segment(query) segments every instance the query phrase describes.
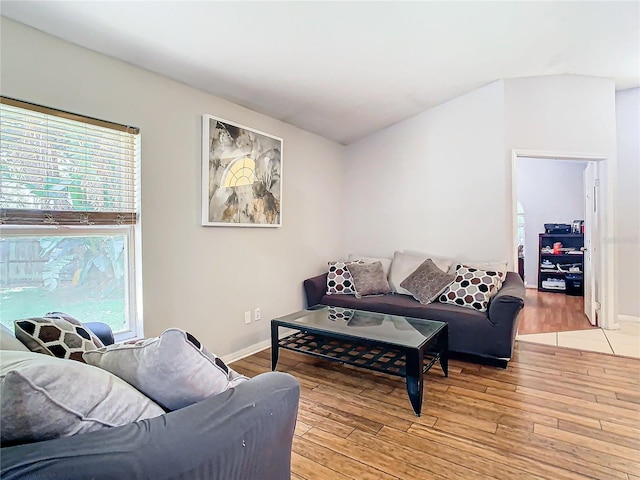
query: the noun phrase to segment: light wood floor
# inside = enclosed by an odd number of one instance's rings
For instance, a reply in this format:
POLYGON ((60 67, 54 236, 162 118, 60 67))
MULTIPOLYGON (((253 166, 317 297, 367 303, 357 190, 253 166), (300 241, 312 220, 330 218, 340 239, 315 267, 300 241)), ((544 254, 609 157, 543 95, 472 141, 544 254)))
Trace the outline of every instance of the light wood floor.
MULTIPOLYGON (((422 417, 416 417, 411 409, 403 380, 282 350, 278 370, 293 374, 301 383, 301 397, 292 455, 292 480, 485 479, 565 479, 640 480, 640 360, 517 342, 515 355, 506 370, 456 361, 450 362, 450 377, 445 379, 436 365, 427 375, 422 417)), ((270 370, 269 349, 233 363, 236 370, 251 377, 270 370)))
POLYGON ((535 289, 526 288, 525 306, 520 314, 518 331, 520 335, 539 333, 570 331, 597 328, 590 324, 584 312, 584 297, 567 295, 560 293, 540 292, 535 289))

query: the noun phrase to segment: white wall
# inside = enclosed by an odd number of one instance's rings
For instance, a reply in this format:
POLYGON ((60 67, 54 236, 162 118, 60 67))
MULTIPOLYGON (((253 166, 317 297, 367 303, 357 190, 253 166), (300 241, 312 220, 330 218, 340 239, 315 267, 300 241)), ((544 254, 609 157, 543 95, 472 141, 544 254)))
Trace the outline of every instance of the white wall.
POLYGON ((504 80, 505 100, 506 146, 510 153, 511 148, 576 153, 600 153, 614 156, 616 141, 615 118, 615 85, 612 80, 601 78, 570 75, 557 75, 559 76, 533 77, 504 80))
POLYGON ((302 308, 302 280, 325 269, 327 259, 335 258, 344 251, 342 224, 344 147, 289 125, 168 79, 60 40, 9 20, 1 18, 1 95, 138 127, 142 135, 142 209, 144 312, 145 334, 153 337, 172 325, 187 329, 218 355, 226 355, 267 339, 270 319, 302 308), (283 228, 262 228, 200 227, 200 155, 202 114, 212 114, 284 138, 283 175, 283 228), (261 306, 263 321, 246 326, 243 312, 261 306))
POLYGON ((528 285, 537 286, 538 278, 538 235, 544 232, 544 223, 562 223, 571 224, 573 220, 584 219, 584 201, 583 174, 586 163, 577 161, 564 161, 547 159, 519 158, 516 166, 518 199, 522 204, 525 214, 525 279, 528 285))
POLYGON ((502 163, 504 139, 503 104, 503 82, 498 81, 390 127, 347 147, 346 192, 347 249, 365 254, 392 255, 394 250, 411 249, 440 255, 455 256, 460 255, 479 260, 505 260, 506 239, 503 233, 503 219, 505 171, 502 163))
MULTIPOLYGON (((462 255, 480 260, 513 259, 512 149, 582 154, 598 154, 609 159, 601 174, 602 190, 607 207, 603 235, 614 230, 614 191, 606 189, 606 173, 616 173, 615 86, 613 81, 601 78, 564 75, 498 81, 392 126, 347 147, 346 182, 347 249, 365 254, 390 254, 396 249, 414 249, 442 255, 462 255)), ((615 287, 602 293, 610 311, 606 312, 606 322, 614 322, 616 318, 615 287)), ((615 265, 615 251, 605 248, 601 256, 604 265, 615 265)), ((613 284, 615 280, 611 273, 607 284, 613 284)))
POLYGON ((618 198, 616 214, 617 218, 617 228, 614 242, 617 250, 617 268, 619 299, 619 314, 640 317, 640 159, 640 89, 637 88, 616 93, 617 154, 618 162, 617 191, 618 198))
MULTIPOLYGON (((604 245, 593 259, 597 280, 598 300, 604 305, 598 320, 603 328, 613 328, 617 320, 617 296, 616 279, 613 273, 616 265, 615 250, 605 243, 606 238, 612 236, 615 228, 615 192, 608 188, 607 178, 611 175, 615 178, 616 164, 615 86, 612 80, 602 78, 567 75, 513 79, 505 80, 505 118, 506 128, 505 157, 510 175, 512 149, 571 154, 578 157, 582 155, 600 155, 608 159, 599 166, 601 201, 603 212, 602 221, 599 225, 599 233, 604 245)), ((509 230, 508 235, 512 235, 513 231, 509 230)))

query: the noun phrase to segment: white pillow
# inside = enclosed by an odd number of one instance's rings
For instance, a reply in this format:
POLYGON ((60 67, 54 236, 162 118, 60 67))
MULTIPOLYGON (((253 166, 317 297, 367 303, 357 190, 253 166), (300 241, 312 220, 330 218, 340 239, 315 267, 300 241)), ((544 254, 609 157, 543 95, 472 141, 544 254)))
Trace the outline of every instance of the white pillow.
POLYGON ((456 259, 452 266, 453 272, 450 271, 449 273, 455 273, 456 265, 461 265, 486 271, 506 272, 508 263, 507 261, 498 261, 490 262, 476 261, 460 259, 456 259))
POLYGON ((431 258, 434 264, 443 272, 447 272, 449 267, 448 260, 410 254, 403 252, 395 251, 389 274, 389 283, 392 291, 401 294, 412 295, 409 291, 401 287, 400 284, 422 264, 427 258, 431 258))
POLYGON ((420 257, 426 260, 427 258, 431 259, 438 268, 446 273, 451 273, 449 270, 453 267, 455 273, 456 260, 453 258, 439 256, 430 254, 423 252, 408 250, 404 250, 403 253, 420 257))
POLYGON ((365 263, 374 263, 378 261, 381 262, 384 275, 388 278, 392 260, 391 258, 381 257, 372 257, 363 255, 349 254, 348 258, 350 261, 359 260, 365 263))
POLYGON ((219 357, 209 351, 194 337, 185 331, 172 327, 158 337, 142 340, 132 344, 117 344, 87 352, 82 356, 87 363, 104 369, 116 375, 135 387, 168 410, 176 410, 190 405, 210 396, 219 394, 248 379, 229 368, 219 357))
POLYGON ((13 444, 40 441, 124 425, 140 420, 155 417, 165 413, 163 409, 130 385, 108 372, 83 363, 32 352, 4 350, 0 356, 1 363, 0 382, 0 415, 2 419, 1 438, 3 446, 13 444))
POLYGON ((7 350, 27 352, 30 350, 26 346, 15 337, 12 331, 5 326, 0 323, 0 350, 7 350))

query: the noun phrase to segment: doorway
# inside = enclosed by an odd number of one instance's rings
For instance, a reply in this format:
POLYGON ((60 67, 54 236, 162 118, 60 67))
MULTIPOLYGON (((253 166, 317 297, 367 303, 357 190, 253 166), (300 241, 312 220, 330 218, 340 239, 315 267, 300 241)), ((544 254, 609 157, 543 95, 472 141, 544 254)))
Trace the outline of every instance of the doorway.
POLYGON ((586 171, 591 162, 584 160, 564 160, 543 158, 519 157, 517 161, 517 234, 516 239, 520 265, 524 266, 521 273, 527 287, 527 302, 528 308, 520 322, 521 333, 537 333, 588 329, 595 324, 595 315, 585 315, 584 294, 593 291, 594 276, 585 274, 586 252, 584 240, 592 230, 593 218, 585 220, 587 211, 586 200, 586 171), (549 251, 554 244, 558 250, 549 251))
POLYGON ((603 240, 613 225, 612 219, 605 221, 612 207, 611 190, 604 180, 601 188, 597 178, 612 178, 609 171, 610 166, 606 156, 564 154, 549 152, 514 150, 512 154, 512 217, 513 237, 512 248, 514 264, 524 264, 523 275, 528 287, 525 308, 520 324, 524 331, 539 329, 540 333, 558 339, 559 333, 568 330, 592 330, 594 335, 601 335, 605 346, 607 341, 603 331, 592 326, 585 312, 594 311, 590 319, 601 328, 616 328, 613 297, 613 257, 609 247, 603 240), (538 282, 540 243, 537 235, 545 232, 544 223, 566 224, 573 227, 573 220, 583 220, 587 241, 584 245, 585 250, 582 283, 587 297, 538 291, 538 282), (523 174, 523 163, 528 161, 540 168, 538 173, 527 177, 528 187, 542 195, 547 207, 538 218, 527 214, 527 202, 523 201, 524 189, 518 182, 518 176, 523 174), (588 203, 597 201, 596 209, 588 218, 589 208, 588 203), (567 167, 554 172, 551 166, 555 164, 567 167), (529 327, 527 316, 539 324, 529 327), (530 237, 523 243, 515 241, 519 237, 530 237), (569 192, 574 192, 569 201, 566 197, 569 192), (518 200, 522 205, 518 216, 518 200), (523 236, 523 211, 525 220, 523 236), (588 168, 591 176, 585 174, 588 168), (562 175, 570 175, 570 180, 562 175), (585 187, 590 181, 594 184, 585 187))

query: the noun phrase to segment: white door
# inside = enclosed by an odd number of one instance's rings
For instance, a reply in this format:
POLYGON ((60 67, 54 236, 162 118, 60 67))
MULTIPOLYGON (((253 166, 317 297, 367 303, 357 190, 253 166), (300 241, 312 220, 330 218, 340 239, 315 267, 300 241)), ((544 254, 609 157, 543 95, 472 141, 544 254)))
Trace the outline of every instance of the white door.
POLYGON ((597 289, 596 278, 597 278, 596 271, 598 264, 597 260, 599 253, 597 249, 598 228, 597 211, 599 207, 598 202, 598 190, 599 182, 597 176, 597 166, 596 162, 590 161, 584 171, 583 177, 584 181, 585 201, 584 262, 583 282, 584 286, 584 311, 590 322, 593 326, 597 324, 596 308, 597 289))

